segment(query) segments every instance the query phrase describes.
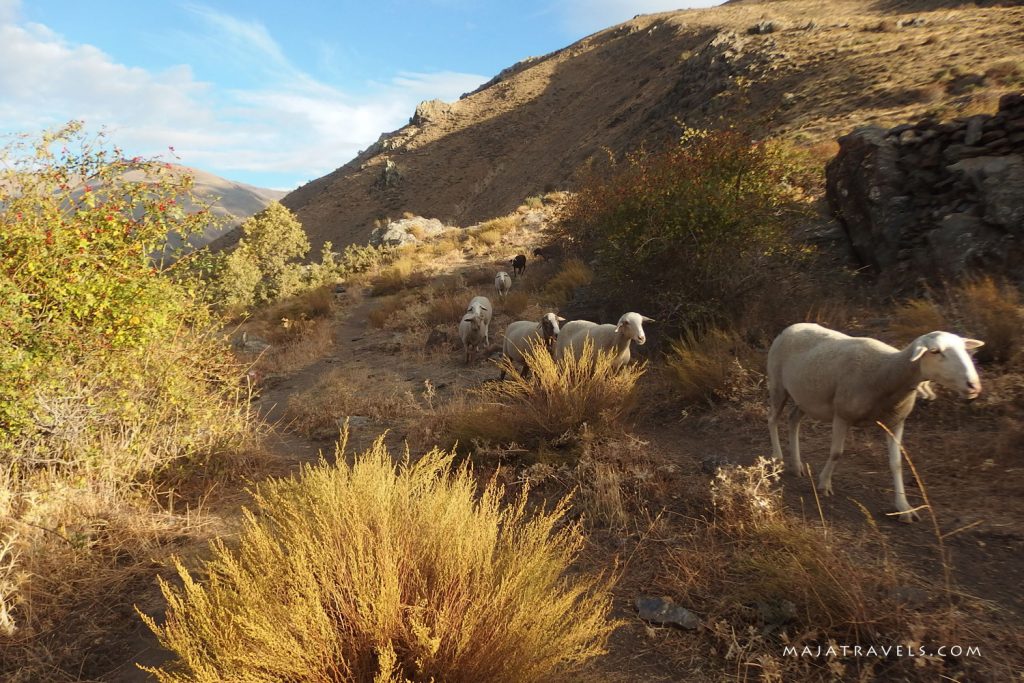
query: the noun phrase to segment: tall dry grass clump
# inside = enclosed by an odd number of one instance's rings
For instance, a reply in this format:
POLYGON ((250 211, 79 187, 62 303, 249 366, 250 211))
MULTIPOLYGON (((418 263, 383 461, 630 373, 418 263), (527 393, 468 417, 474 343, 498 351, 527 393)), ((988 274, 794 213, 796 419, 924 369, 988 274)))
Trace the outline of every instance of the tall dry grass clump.
POLYGON ((976 334, 986 343, 978 352, 980 360, 989 360, 999 363, 1007 363, 1018 359, 1022 350, 1021 332, 1024 327, 1024 303, 1019 289, 1010 283, 998 281, 989 276, 963 283, 956 292, 956 299, 959 304, 959 311, 972 334, 976 334))
POLYGON ((593 279, 593 272, 583 261, 576 259, 569 259, 561 267, 547 282, 542 293, 543 299, 559 306, 563 305, 571 300, 577 288, 590 284, 593 279))
POLYGON ((479 390, 480 401, 472 408, 453 417, 453 431, 460 441, 485 440, 526 445, 534 445, 576 434, 585 426, 594 434, 619 426, 634 406, 636 383, 646 370, 646 364, 635 364, 616 369, 611 355, 597 352, 588 340, 578 360, 569 353, 557 363, 543 345, 535 344, 525 351, 524 358, 531 371, 529 379, 522 377, 513 363, 506 358, 502 359, 500 367, 508 372, 506 381, 488 385, 479 390))
POLYGON ((179 563, 180 586, 162 582, 169 609, 163 626, 146 619, 164 646, 177 654, 177 661, 152 671, 160 681, 413 681, 545 681, 580 672, 603 651, 605 641, 616 624, 608 619, 610 579, 567 573, 585 542, 576 524, 563 525, 565 500, 549 511, 528 513, 526 492, 503 505, 504 490, 492 481, 481 492, 468 469, 452 467, 453 455, 435 449, 413 463, 408 456, 396 467, 381 438, 349 467, 340 452, 335 465, 306 465, 298 476, 262 484, 255 497, 257 512, 248 514, 236 551, 218 541, 202 572, 209 578, 201 584, 179 563))
POLYGON ((671 343, 666 362, 672 372, 677 384, 677 396, 686 403, 712 405, 718 401, 735 399, 749 386, 752 372, 747 368, 752 351, 737 334, 718 328, 712 328, 702 334, 689 329, 683 336, 671 343))
POLYGON ((1020 332, 1024 324, 1024 301, 1019 288, 1011 283, 987 276, 962 282, 945 290, 941 297, 909 300, 896 309, 889 327, 899 343, 908 343, 918 336, 936 330, 952 331, 981 339, 986 343, 978 352, 977 357, 982 362, 1010 363, 1019 358, 1022 346, 1020 332))

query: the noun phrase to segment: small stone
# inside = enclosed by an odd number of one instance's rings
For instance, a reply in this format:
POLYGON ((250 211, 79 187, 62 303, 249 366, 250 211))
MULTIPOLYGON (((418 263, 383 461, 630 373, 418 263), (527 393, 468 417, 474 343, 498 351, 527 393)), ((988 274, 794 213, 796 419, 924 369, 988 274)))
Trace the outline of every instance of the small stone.
POLYGON ((668 597, 653 597, 641 596, 636 598, 635 603, 640 619, 653 623, 663 625, 676 625, 688 630, 696 630, 701 623, 698 616, 686 608, 677 605, 668 597))

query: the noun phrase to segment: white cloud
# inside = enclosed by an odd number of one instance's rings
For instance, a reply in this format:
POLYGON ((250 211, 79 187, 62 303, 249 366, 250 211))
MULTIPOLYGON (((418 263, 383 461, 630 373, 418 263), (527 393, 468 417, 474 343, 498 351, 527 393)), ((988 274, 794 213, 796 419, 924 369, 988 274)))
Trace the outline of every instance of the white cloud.
POLYGON ((225 89, 197 79, 189 67, 182 65, 158 73, 120 63, 94 46, 74 44, 42 25, 19 22, 17 0, 0 0, 0 114, 0 132, 32 132, 82 118, 90 128, 107 127, 114 142, 132 154, 158 154, 173 146, 182 163, 223 175, 244 171, 280 174, 274 184, 282 184, 280 173, 289 175, 296 183, 323 175, 344 163, 384 132, 404 125, 419 100, 436 97, 450 100, 486 81, 484 76, 449 72, 427 73, 400 73, 388 82, 371 84, 370 92, 356 99, 340 89, 317 80, 294 66, 264 26, 199 6, 187 7, 210 28, 208 39, 222 58, 236 60, 253 74, 258 87, 225 89))
POLYGON ((638 14, 644 14, 691 8, 709 7, 722 4, 725 0, 569 0, 560 6, 551 8, 561 14, 567 29, 576 35, 586 35, 626 21, 638 14))

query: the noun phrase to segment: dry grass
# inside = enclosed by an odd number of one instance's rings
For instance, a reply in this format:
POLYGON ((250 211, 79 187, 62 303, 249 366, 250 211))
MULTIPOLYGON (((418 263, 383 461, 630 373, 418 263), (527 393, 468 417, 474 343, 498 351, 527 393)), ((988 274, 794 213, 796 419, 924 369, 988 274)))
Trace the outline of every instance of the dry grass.
POLYGON ((548 281, 542 294, 542 299, 560 307, 570 301, 576 289, 590 283, 593 279, 593 273, 588 266, 578 259, 570 259, 564 263, 558 271, 548 281))
POLYGON ((340 451, 335 465, 304 466, 299 476, 267 483, 256 494, 257 513, 248 516, 236 551, 218 541, 203 572, 211 578, 201 585, 179 564, 180 586, 161 582, 168 604, 167 620, 161 627, 146 619, 165 647, 178 654, 178 661, 153 672, 160 681, 283 680, 352 681, 546 681, 561 677, 580 678, 593 659, 605 651, 605 641, 617 624, 609 620, 610 580, 568 571, 584 544, 578 525, 563 523, 564 501, 549 512, 528 513, 525 493, 503 506, 504 491, 492 481, 479 496, 477 482, 468 470, 452 468, 452 455, 434 450, 413 462, 407 456, 397 468, 380 440, 349 467, 340 451))
POLYGON ((325 355, 334 342, 332 321, 325 319, 304 322, 299 328, 301 335, 287 330, 289 341, 283 344, 273 345, 253 360, 253 370, 259 375, 265 376, 291 373, 306 367, 325 355))
POLYGON ((946 290, 941 304, 932 299, 916 299, 906 302, 895 311, 890 322, 890 329, 899 343, 906 344, 922 334, 937 330, 951 331, 967 336, 981 339, 985 344, 976 355, 981 362, 1013 363, 1021 353, 1020 331, 1024 326, 1024 303, 1019 289, 1011 283, 997 281, 989 276, 965 282, 946 290))
POLYGON ((384 328, 389 319, 391 319, 397 311, 407 306, 409 302, 405 298, 398 296, 390 296, 370 311, 367 316, 369 324, 378 329, 384 328))
POLYGON ((371 283, 373 296, 380 296, 394 294, 408 288, 422 287, 427 281, 427 276, 417 269, 419 264, 412 254, 404 254, 398 258, 372 278, 371 283))
POLYGON ((1006 87, 1024 84, 1024 60, 1018 59, 1005 59, 991 65, 984 73, 985 81, 990 84, 1006 87))
POLYGON ((1014 361, 1021 353, 1021 334, 1024 329, 1024 312, 1020 290, 1010 283, 996 281, 990 276, 962 284, 954 294, 967 334, 980 338, 986 345, 977 351, 979 360, 1006 363, 1014 361))
POLYGON ((429 325, 448 325, 457 324, 466 310, 470 297, 464 293, 459 293, 439 296, 430 300, 424 320, 429 325))
POLYGON ((509 293, 501 303, 502 311, 513 319, 517 319, 520 315, 530 304, 530 297, 526 292, 520 291, 514 291, 509 293))
POLYGON ((914 299, 904 303, 894 311, 891 317, 890 330, 899 344, 904 346, 923 334, 938 330, 944 330, 948 328, 947 318, 938 304, 930 299, 914 299))
POLYGON ((523 354, 531 370, 531 377, 525 380, 508 359, 502 359, 500 367, 508 372, 509 379, 482 387, 478 392, 479 401, 466 411, 451 417, 451 432, 460 442, 485 441, 518 444, 533 447, 544 443, 572 441, 578 438, 585 425, 591 434, 599 435, 617 429, 633 407, 636 383, 645 370, 645 365, 630 365, 616 371, 610 355, 596 353, 589 341, 578 360, 568 354, 557 364, 543 345, 534 345, 523 354))
POLYGON ((361 416, 377 421, 392 421, 413 414, 419 408, 416 399, 409 393, 396 393, 389 382, 381 379, 380 374, 348 368, 336 368, 321 378, 310 388, 289 397, 285 413, 285 420, 291 429, 314 438, 337 437, 346 417, 361 416))
MULTIPOLYGON (((761 458, 753 466, 721 468, 711 486, 711 515, 697 523, 666 562, 667 587, 677 601, 702 615, 711 652, 723 657, 742 679, 757 672, 763 680, 976 680, 1000 680, 998 670, 1009 676, 1012 668, 1001 655, 987 660, 927 658, 873 658, 839 654, 822 658, 784 656, 783 646, 827 648, 829 644, 924 644, 978 642, 987 628, 982 606, 965 598, 956 605, 912 605, 907 595, 946 592, 939 580, 919 578, 895 560, 870 515, 865 511, 867 530, 856 536, 799 520, 784 509, 778 483, 781 464, 761 458)), ((703 658, 709 647, 698 645, 696 657, 703 658)))
POLYGON ((679 398, 685 403, 713 405, 722 400, 736 400, 748 393, 753 384, 753 373, 748 369, 752 351, 737 334, 716 328, 712 328, 702 335, 689 330, 680 338, 672 342, 666 360, 676 379, 679 398))

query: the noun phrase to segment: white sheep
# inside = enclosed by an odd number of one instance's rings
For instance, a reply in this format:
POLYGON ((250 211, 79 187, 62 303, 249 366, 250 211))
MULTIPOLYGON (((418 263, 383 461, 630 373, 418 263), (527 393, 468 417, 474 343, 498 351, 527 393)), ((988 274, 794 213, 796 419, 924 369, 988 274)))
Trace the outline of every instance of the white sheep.
POLYGON ((804 415, 832 423, 832 442, 829 457, 819 476, 819 487, 827 496, 832 493, 832 477, 837 459, 842 454, 847 431, 851 425, 881 422, 892 432, 887 437, 889 463, 894 482, 896 508, 902 521, 911 522, 916 516, 905 496, 900 446, 905 420, 912 410, 918 395, 926 397, 932 393, 928 381, 934 381, 972 400, 979 395, 982 387, 969 353, 982 346, 984 342, 938 331, 921 336, 901 351, 872 338, 855 338, 811 323, 799 323, 786 328, 774 341, 769 351, 767 363, 770 398, 769 426, 773 455, 778 461, 783 459, 778 433, 778 421, 788 400, 794 403, 788 418, 791 455, 790 469, 794 474, 803 475, 799 445, 799 427, 804 415))
POLYGON ((510 289, 512 281, 508 273, 504 271, 497 272, 495 279, 495 288, 500 298, 504 300, 510 289))
POLYGON ((630 361, 630 342, 635 340, 638 345, 643 345, 647 340, 642 326, 642 322, 656 322, 652 319, 634 312, 628 312, 621 316, 617 324, 598 324, 583 320, 574 320, 563 326, 559 334, 555 356, 556 360, 561 360, 568 349, 578 360, 582 354, 585 341, 590 338, 593 342, 595 353, 614 353, 613 366, 618 370, 630 361))
MULTIPOLYGON (((549 352, 553 352, 555 344, 560 334, 559 323, 566 320, 552 312, 547 312, 538 322, 528 321, 516 321, 509 324, 506 329, 503 347, 503 352, 512 364, 518 363, 522 364, 522 376, 527 377, 530 373, 524 355, 532 343, 542 342, 549 352)), ((505 380, 506 370, 502 368, 500 380, 505 380)))
POLYGON ((467 365, 471 363, 479 349, 480 342, 484 340, 484 325, 482 316, 475 311, 465 313, 459 324, 459 334, 465 349, 466 359, 467 365))
POLYGON ((493 312, 493 308, 489 299, 484 296, 474 296, 471 300, 467 308, 467 313, 475 313, 481 317, 485 344, 489 345, 489 325, 492 319, 493 312))

